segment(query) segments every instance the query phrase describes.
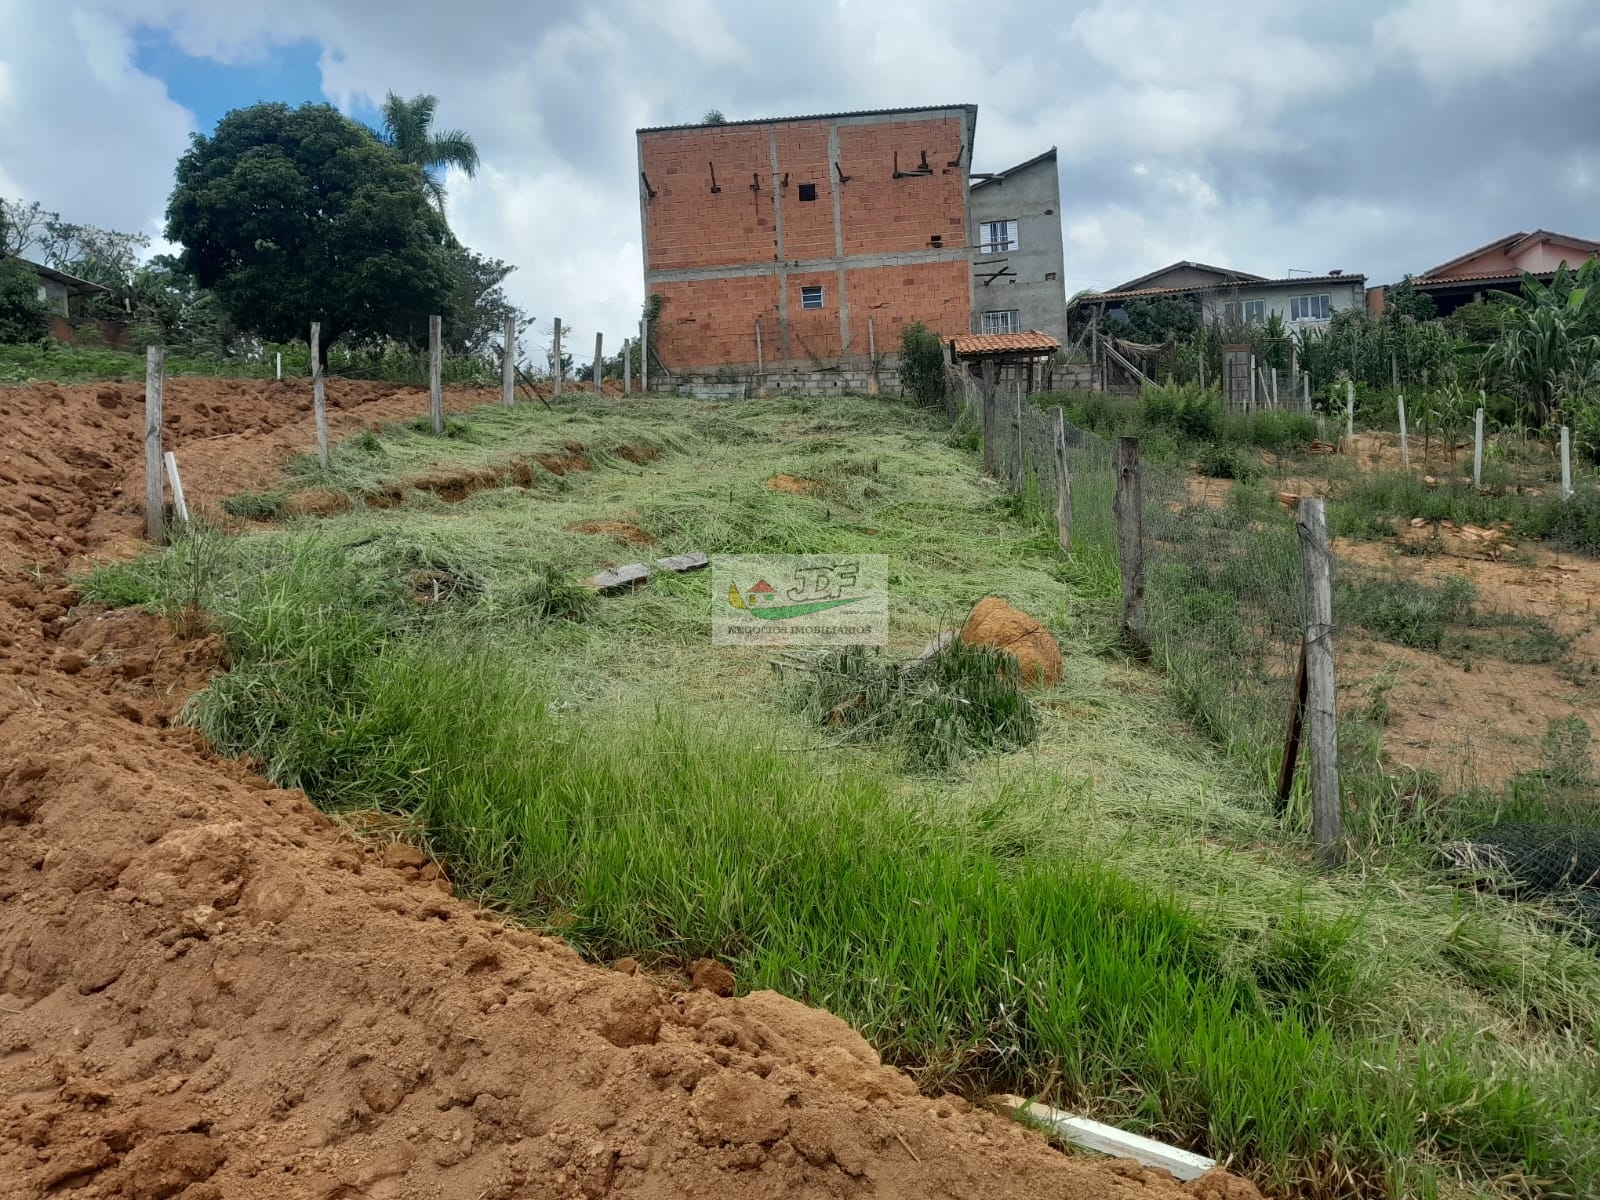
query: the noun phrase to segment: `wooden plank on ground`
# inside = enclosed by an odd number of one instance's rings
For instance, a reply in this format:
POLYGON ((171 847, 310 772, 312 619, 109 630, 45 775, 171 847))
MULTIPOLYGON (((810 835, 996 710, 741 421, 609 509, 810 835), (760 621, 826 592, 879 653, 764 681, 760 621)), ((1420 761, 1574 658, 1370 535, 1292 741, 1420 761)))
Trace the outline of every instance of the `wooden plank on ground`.
POLYGON ((1114 1157, 1131 1158, 1144 1166, 1164 1169, 1181 1181, 1194 1180, 1217 1166, 1215 1160, 1095 1121, 1080 1117, 1012 1095, 991 1096, 991 1102, 1000 1111, 1043 1127, 1075 1145, 1114 1157))
POLYGON ((703 552, 692 552, 688 554, 668 556, 656 560, 656 565, 664 570, 681 573, 702 569, 709 566, 709 557, 703 552))
POLYGON ((652 572, 649 565, 642 563, 631 563, 598 574, 585 581, 603 594, 621 591, 642 585, 647 582, 652 572))

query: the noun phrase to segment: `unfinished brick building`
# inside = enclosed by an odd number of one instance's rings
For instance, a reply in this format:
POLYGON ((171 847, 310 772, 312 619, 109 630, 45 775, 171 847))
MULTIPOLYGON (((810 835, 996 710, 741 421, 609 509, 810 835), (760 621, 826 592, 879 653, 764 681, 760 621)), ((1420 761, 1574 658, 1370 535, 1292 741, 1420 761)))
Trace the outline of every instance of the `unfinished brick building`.
POLYGON ((875 348, 885 388, 893 385, 893 355, 904 324, 919 320, 943 336, 970 332, 973 319, 969 179, 977 109, 966 106, 876 111, 646 129, 637 132, 646 293, 663 298, 652 347, 677 387, 738 392, 762 387, 812 391, 868 387, 875 348))

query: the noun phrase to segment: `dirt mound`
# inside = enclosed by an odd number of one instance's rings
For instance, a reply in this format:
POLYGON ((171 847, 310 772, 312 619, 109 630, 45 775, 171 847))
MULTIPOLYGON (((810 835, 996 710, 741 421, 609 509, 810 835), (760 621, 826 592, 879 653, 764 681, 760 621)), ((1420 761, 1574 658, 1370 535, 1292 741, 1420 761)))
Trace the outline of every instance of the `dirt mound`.
POLYGON ((788 494, 811 495, 817 491, 820 485, 817 481, 785 474, 779 474, 766 479, 766 486, 769 490, 788 494))
MULTIPOLYGON (((68 561, 134 547, 139 514, 121 499, 140 448, 136 416, 119 390, 30 388, 0 394, 12 417, 0 522, 0 943, 0 1197, 329 1198, 754 1195, 1067 1197, 1198 1195, 1151 1174, 1069 1160, 1023 1129, 951 1099, 926 1100, 841 1021, 770 993, 724 999, 728 980, 702 964, 700 989, 587 965, 562 942, 517 930, 492 913, 454 898, 436 863, 394 837, 393 818, 365 820, 366 842, 317 811, 300 792, 274 789, 244 764, 216 759, 191 729, 171 724, 184 698, 221 659, 221 643, 198 625, 182 640, 151 614, 76 608, 58 572, 68 561)), ((168 388, 180 459, 208 501, 269 482, 285 454, 311 443, 310 419, 270 385, 175 380, 168 388), (246 399, 283 421, 265 426, 246 399)), ((419 397, 374 391, 369 404, 333 407, 336 430, 414 410, 419 397)))
POLYGON ((654 545, 655 539, 631 522, 614 520, 596 520, 583 522, 567 527, 568 531, 594 535, 608 535, 627 543, 641 546, 654 545))
POLYGON ((1059 680, 1062 669, 1062 659, 1057 642, 1035 619, 998 598, 990 597, 979 602, 969 615, 959 635, 965 644, 991 646, 1014 656, 1021 663, 1023 682, 1050 687, 1059 680))
POLYGON ((621 448, 618 452, 622 458, 636 465, 643 465, 655 460, 659 455, 659 451, 654 447, 646 445, 629 445, 621 448))

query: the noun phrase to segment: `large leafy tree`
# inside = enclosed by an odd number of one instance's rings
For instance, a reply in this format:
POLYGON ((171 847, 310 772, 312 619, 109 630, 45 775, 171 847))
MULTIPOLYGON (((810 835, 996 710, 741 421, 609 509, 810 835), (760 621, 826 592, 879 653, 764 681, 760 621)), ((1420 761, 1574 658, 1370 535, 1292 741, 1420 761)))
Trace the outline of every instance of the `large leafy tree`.
POLYGON ((456 167, 470 178, 474 176, 480 161, 474 140, 463 130, 433 131, 432 126, 437 106, 437 97, 422 93, 407 100, 390 91, 383 104, 383 141, 403 159, 420 173, 422 185, 442 215, 446 191, 443 180, 448 167, 456 167))
POLYGON ((455 327, 450 344, 454 350, 483 352, 503 340, 505 318, 514 316, 520 329, 528 324, 527 314, 507 297, 502 284, 515 268, 500 260, 482 256, 457 242, 450 247, 449 255, 454 281, 451 304, 455 327))
POLYGON ((367 129, 326 105, 266 103, 227 113, 210 138, 198 134, 179 163, 167 214, 166 237, 184 246, 179 263, 202 287, 213 289, 226 315, 241 329, 279 340, 305 337, 310 321, 321 321, 323 353, 339 337, 391 337, 415 343, 424 337, 429 313, 444 314, 449 335, 451 296, 455 283, 449 257, 449 234, 442 217, 427 202, 411 168, 367 129))

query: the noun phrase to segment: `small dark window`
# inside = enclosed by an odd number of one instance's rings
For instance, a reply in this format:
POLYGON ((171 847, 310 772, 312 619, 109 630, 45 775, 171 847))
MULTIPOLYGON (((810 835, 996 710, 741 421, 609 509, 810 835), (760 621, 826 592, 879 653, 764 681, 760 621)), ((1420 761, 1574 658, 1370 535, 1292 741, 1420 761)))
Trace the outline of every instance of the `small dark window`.
POLYGON ((1055 281, 1057 278, 1057 272, 1047 272, 1045 276, 1046 281, 1055 281))
POLYGON ((813 183, 803 183, 799 185, 799 200, 803 202, 815 201, 817 197, 816 190, 816 185, 813 183))
POLYGON ((942 235, 936 234, 931 235, 930 242, 934 248, 942 248, 942 235))
POLYGON ((801 291, 801 308, 806 309, 819 309, 824 307, 824 295, 822 286, 802 286, 801 291))

